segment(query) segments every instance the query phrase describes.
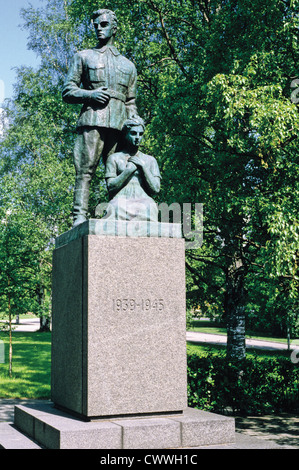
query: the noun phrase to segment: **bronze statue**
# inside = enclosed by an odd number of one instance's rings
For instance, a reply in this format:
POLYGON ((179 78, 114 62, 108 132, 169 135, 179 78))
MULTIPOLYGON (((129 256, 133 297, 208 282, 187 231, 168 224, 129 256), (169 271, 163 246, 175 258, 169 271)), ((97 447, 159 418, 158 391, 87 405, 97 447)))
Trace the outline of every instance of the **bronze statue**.
POLYGON ((140 117, 135 117, 127 120, 124 125, 123 132, 124 148, 119 152, 110 155, 107 160, 105 175, 110 201, 106 210, 105 219, 120 220, 128 221, 133 220, 158 222, 158 208, 152 196, 160 192, 160 181, 161 177, 158 165, 156 159, 152 156, 142 153, 139 148, 144 132, 144 123, 140 117))
POLYGON ((115 151, 123 125, 126 119, 138 114, 135 101, 136 95, 137 73, 134 64, 120 54, 114 45, 114 40, 117 29, 117 21, 115 13, 109 10, 102 9, 92 13, 92 19, 98 41, 96 48, 81 51, 75 54, 67 75, 62 94, 64 101, 72 104, 79 103, 83 105, 77 126, 78 133, 74 150, 74 161, 76 174, 73 211, 74 227, 87 219, 90 183, 99 163, 101 155, 105 164, 108 155, 115 151))

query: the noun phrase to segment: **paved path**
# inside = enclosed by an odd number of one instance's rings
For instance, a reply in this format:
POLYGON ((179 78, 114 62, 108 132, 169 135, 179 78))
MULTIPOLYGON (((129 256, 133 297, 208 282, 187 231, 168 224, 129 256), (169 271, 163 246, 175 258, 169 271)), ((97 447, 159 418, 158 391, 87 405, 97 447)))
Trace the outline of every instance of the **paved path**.
MULTIPOLYGON (((227 340, 226 335, 204 333, 191 331, 187 331, 186 336, 187 341, 194 343, 199 343, 220 344, 226 344, 227 340)), ((287 343, 281 343, 262 340, 259 340, 247 338, 246 341, 246 348, 258 348, 270 350, 287 350, 287 343)), ((295 349, 299 348, 299 344, 295 349)))
MULTIPOLYGON (((38 331, 40 327, 40 322, 39 318, 35 318, 29 317, 31 318, 24 318, 20 319, 20 323, 17 325, 14 319, 12 323, 13 325, 13 331, 28 332, 26 331, 31 332, 38 331)), ((0 320, 0 324, 4 324, 5 322, 6 321, 0 320)))
MULTIPOLYGON (((203 333, 201 332, 187 331, 186 336, 187 341, 194 343, 225 344, 226 344, 227 340, 226 335, 203 333)), ((287 344, 262 340, 251 339, 247 338, 246 341, 246 348, 258 348, 272 350, 287 350, 287 344)), ((30 332, 38 331, 40 326, 39 318, 27 318, 25 319, 21 319, 19 325, 14 325, 14 331, 26 332, 26 331, 30 332)), ((291 349, 294 349, 294 345, 291 344, 291 349)), ((299 345, 295 348, 299 350, 299 345)))

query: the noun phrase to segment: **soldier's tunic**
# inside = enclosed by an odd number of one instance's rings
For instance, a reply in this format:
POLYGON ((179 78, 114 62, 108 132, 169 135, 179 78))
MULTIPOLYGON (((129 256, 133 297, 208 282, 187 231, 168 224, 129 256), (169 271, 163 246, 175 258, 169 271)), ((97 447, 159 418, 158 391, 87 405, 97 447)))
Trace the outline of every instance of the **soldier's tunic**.
POLYGON ((75 54, 65 82, 62 95, 64 100, 69 103, 82 103, 83 105, 77 127, 101 127, 121 130, 125 120, 137 113, 136 105, 135 101, 136 97, 137 73, 134 64, 120 54, 114 46, 106 46, 101 49, 84 50, 75 54), (107 87, 111 98, 107 105, 96 104, 90 102, 90 92, 100 87, 107 87), (82 83, 83 88, 79 88, 82 83))
POLYGON ((64 101, 73 104, 83 104, 77 125, 78 135, 75 143, 74 154, 74 161, 76 172, 76 179, 74 197, 74 220, 80 215, 86 217, 88 207, 89 189, 91 180, 102 155, 105 163, 107 157, 115 151, 119 138, 120 131, 126 119, 138 114, 136 106, 137 73, 134 64, 120 54, 114 46, 105 46, 100 49, 90 49, 76 53, 70 66, 64 85, 62 95, 64 101), (95 103, 91 98, 92 92, 101 87, 106 87, 110 98, 106 104, 95 103))

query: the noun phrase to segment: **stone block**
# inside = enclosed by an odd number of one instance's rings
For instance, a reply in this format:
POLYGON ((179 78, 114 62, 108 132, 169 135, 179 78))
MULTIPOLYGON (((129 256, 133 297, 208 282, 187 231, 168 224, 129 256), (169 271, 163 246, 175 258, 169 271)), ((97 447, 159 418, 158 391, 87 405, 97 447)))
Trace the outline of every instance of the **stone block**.
POLYGON ((26 434, 33 437, 34 435, 34 414, 28 413, 26 412, 26 408, 20 405, 21 406, 15 406, 14 421, 18 428, 26 434))
POLYGON ((181 447, 181 442, 180 423, 164 417, 156 417, 158 418, 135 419, 130 420, 126 419, 114 422, 122 427, 123 437, 123 449, 155 449, 176 448, 181 447))
MULTIPOLYGON (((181 415, 166 416, 166 415, 144 418, 127 418, 103 420, 97 420, 90 422, 85 422, 69 414, 55 408, 50 402, 39 405, 15 406, 15 426, 44 448, 53 449, 171 449, 233 444, 235 440, 235 419, 208 412, 186 408, 181 415)), ((35 445, 27 441, 27 445, 35 445)))
POLYGON ((52 372, 52 399, 54 403, 87 418, 179 412, 187 407, 187 397, 185 299, 185 253, 184 240, 180 238, 138 238, 104 237, 88 234, 54 250, 53 269, 52 372))
POLYGON ((120 449, 122 445, 122 432, 121 427, 116 424, 107 421, 93 422, 85 422, 54 408, 53 405, 46 404, 38 408, 35 406, 25 406, 19 405, 15 407, 15 423, 16 427, 33 438, 37 442, 49 449, 120 449))
POLYGON ((83 392, 82 371, 83 349, 83 337, 82 333, 83 325, 83 317, 82 313, 83 303, 83 281, 82 277, 83 265, 83 260, 82 239, 77 239, 59 250, 54 250, 53 259, 53 269, 54 273, 52 283, 53 312, 52 323, 52 346, 51 361, 52 365, 51 370, 52 391, 53 401, 58 397, 62 406, 66 406, 75 412, 82 413, 82 396, 83 392))
POLYGON ((183 416, 172 418, 176 421, 181 424, 182 447, 195 447, 199 445, 204 446, 206 445, 223 444, 231 443, 235 441, 235 420, 232 418, 212 413, 190 408, 187 408, 184 412, 183 416))
MULTIPOLYGON (((12 423, 5 422, 0 424, 0 449, 5 449, 9 450, 16 449, 25 449, 29 450, 37 449, 41 449, 41 447, 31 439, 22 433, 17 429, 16 429, 12 423)), ((4 467, 4 462, 3 465, 4 467)))
POLYGON ((86 235, 91 235, 115 237, 152 237, 182 238, 182 228, 181 224, 175 223, 169 223, 138 221, 131 220, 131 221, 108 220, 102 219, 90 219, 85 222, 60 235, 55 241, 55 247, 58 248, 69 243, 74 240, 84 237, 86 235))

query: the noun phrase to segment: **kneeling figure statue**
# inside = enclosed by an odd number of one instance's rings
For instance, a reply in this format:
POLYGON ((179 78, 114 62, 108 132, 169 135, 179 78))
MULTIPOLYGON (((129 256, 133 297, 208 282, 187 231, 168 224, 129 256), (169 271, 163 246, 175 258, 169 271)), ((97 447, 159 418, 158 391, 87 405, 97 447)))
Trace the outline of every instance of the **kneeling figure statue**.
POLYGON ((123 135, 123 147, 121 151, 111 154, 107 159, 105 171, 105 175, 109 196, 109 203, 106 208, 106 212, 103 218, 115 220, 132 221, 130 220, 158 222, 158 206, 151 197, 160 192, 160 183, 161 177, 158 165, 156 159, 152 156, 142 153, 139 148, 145 129, 144 123, 141 118, 136 116, 127 120, 124 124, 122 131, 123 135))

